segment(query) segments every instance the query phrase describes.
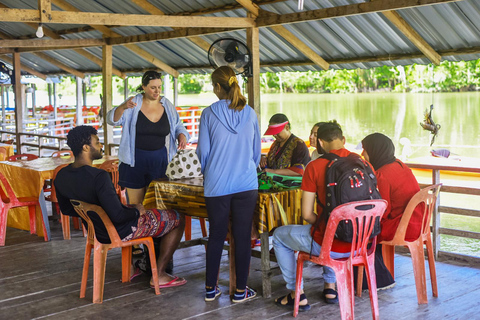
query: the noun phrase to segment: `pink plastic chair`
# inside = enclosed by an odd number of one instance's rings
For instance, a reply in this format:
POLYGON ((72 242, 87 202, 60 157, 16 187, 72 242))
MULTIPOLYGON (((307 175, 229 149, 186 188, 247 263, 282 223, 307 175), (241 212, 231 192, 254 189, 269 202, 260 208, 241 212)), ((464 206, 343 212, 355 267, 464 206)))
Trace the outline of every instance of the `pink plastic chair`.
POLYGON ((358 201, 340 205, 333 210, 328 221, 319 256, 311 256, 306 252, 299 252, 297 262, 296 285, 296 292, 294 310, 293 316, 297 316, 299 307, 301 282, 303 271, 303 265, 304 261, 310 261, 325 266, 331 267, 335 272, 337 279, 337 285, 341 317, 343 320, 348 319, 354 319, 354 306, 353 265, 364 265, 367 271, 367 275, 371 306, 373 319, 379 319, 379 314, 376 281, 374 265, 376 237, 371 242, 369 238, 373 230, 375 218, 383 216, 387 204, 385 200, 368 200, 366 201, 358 201), (335 233, 338 225, 341 220, 348 220, 352 223, 353 231, 353 239, 349 258, 333 259, 330 256, 335 233), (357 230, 362 230, 363 232, 357 233, 357 230), (372 244, 367 248, 368 243, 372 244))
POLYGON ((152 276, 154 283, 156 296, 160 294, 156 260, 152 237, 147 237, 135 239, 128 241, 122 241, 119 236, 112 222, 104 210, 99 206, 76 200, 70 200, 77 213, 88 223, 88 234, 85 253, 80 293, 80 299, 85 297, 88 275, 88 271, 92 249, 94 249, 93 276, 93 303, 102 303, 103 299, 104 286, 106 263, 108 250, 121 247, 122 249, 122 282, 130 282, 132 245, 143 244, 147 246, 151 265, 152 276), (95 212, 101 219, 108 233, 111 243, 109 244, 102 244, 97 240, 93 223, 86 212, 95 212))
POLYGON ((426 245, 433 296, 438 298, 438 291, 436 275, 436 270, 430 226, 433 211, 436 205, 436 201, 442 184, 436 184, 425 188, 416 193, 408 203, 395 234, 394 238, 390 241, 382 241, 383 248, 382 252, 386 266, 394 278, 394 260, 395 246, 407 246, 411 254, 415 280, 418 304, 427 304, 428 302, 426 283, 424 245, 426 245), (421 234, 417 240, 410 242, 404 240, 409 221, 416 207, 424 202, 423 227, 421 234))
POLYGON ((127 204, 126 191, 126 189, 122 189, 120 185, 118 184, 119 180, 119 171, 118 173, 119 160, 117 159, 115 160, 108 160, 101 164, 99 168, 104 170, 110 173, 112 180, 112 182, 115 188, 117 194, 122 204, 127 204))
MULTIPOLYGON (((5 244, 8 211, 12 208, 28 206, 29 210, 30 224, 30 234, 36 234, 36 221, 35 217, 36 213, 36 207, 40 206, 38 198, 30 197, 23 197, 17 198, 10 185, 4 175, 0 172, 0 182, 1 180, 0 192, 0 246, 4 246, 5 244)), ((42 218, 42 224, 44 236, 45 241, 48 241, 48 237, 45 225, 42 218)))
POLYGON ((28 161, 33 160, 38 158, 39 157, 33 154, 16 154, 16 155, 9 156, 7 160, 13 162, 13 161, 26 160, 28 161))

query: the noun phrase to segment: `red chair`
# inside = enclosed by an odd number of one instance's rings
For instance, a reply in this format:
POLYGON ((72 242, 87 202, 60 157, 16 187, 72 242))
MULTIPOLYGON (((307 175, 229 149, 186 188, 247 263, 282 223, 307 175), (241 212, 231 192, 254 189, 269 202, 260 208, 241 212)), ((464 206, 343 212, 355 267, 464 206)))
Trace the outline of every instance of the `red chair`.
MULTIPOLYGON (((52 186, 50 195, 46 196, 45 199, 55 205, 57 214, 59 214, 62 227, 63 238, 69 240, 71 239, 70 226, 70 216, 62 214, 58 202, 56 195, 56 190, 53 186, 54 181, 57 175, 60 170, 69 164, 64 164, 58 166, 54 171, 53 177, 51 181, 52 181, 52 186)), ((74 224, 74 229, 80 229, 80 222, 78 217, 72 217, 74 224)), ((86 236, 87 232, 83 226, 83 235, 86 236)))
POLYGON ((64 158, 69 157, 67 158, 73 159, 74 157, 73 152, 69 150, 59 150, 61 151, 56 151, 52 153, 51 157, 53 158, 66 157, 64 158))
POLYGON ((375 272, 374 265, 376 237, 371 242, 369 238, 373 230, 375 218, 383 216, 387 204, 385 200, 367 200, 353 202, 341 205, 335 208, 330 215, 321 248, 320 256, 311 256, 306 252, 299 252, 297 262, 296 285, 296 292, 294 310, 293 316, 297 317, 300 298, 300 291, 304 261, 310 261, 325 266, 331 267, 335 272, 337 279, 337 285, 341 317, 343 320, 348 319, 354 319, 354 306, 353 265, 364 265, 367 271, 367 275, 373 320, 379 318, 378 300, 377 296, 375 272), (330 256, 335 233, 338 225, 341 220, 348 220, 352 223, 353 231, 353 239, 349 258, 333 259, 330 256), (357 230, 363 230, 359 234, 357 230), (371 245, 367 247, 370 241, 371 245))
POLYGON ((88 223, 88 232, 82 276, 80 295, 80 299, 85 297, 88 275, 88 271, 92 248, 94 249, 93 276, 93 303, 102 303, 103 297, 105 274, 107 254, 109 249, 122 247, 122 282, 129 282, 130 278, 132 246, 142 244, 146 245, 148 249, 156 295, 160 294, 156 260, 154 247, 152 237, 147 237, 135 239, 128 241, 122 241, 110 219, 103 209, 99 206, 75 200, 70 200, 77 213, 88 223), (92 221, 86 212, 94 212, 100 217, 108 233, 111 243, 109 244, 103 244, 98 241, 95 235, 95 230, 92 221))
MULTIPOLYGON (((5 244, 8 211, 12 208, 28 206, 29 210, 30 224, 30 234, 36 234, 36 207, 40 206, 38 198, 30 197, 23 197, 17 198, 10 185, 4 175, 0 172, 0 182, 1 180, 0 193, 0 246, 4 246, 5 244)), ((48 237, 45 225, 42 218, 42 224, 44 236, 45 241, 48 241, 48 237)))
POLYGON ((382 241, 383 248, 382 252, 386 266, 394 278, 394 260, 395 246, 407 246, 411 254, 416 287, 418 304, 427 304, 428 302, 426 283, 424 245, 426 245, 432 290, 433 297, 438 297, 438 292, 435 262, 431 232, 430 227, 430 222, 442 184, 435 184, 427 187, 416 193, 408 203, 402 216, 394 237, 391 241, 382 241), (405 241, 405 236, 410 219, 416 207, 424 202, 423 225, 422 232, 417 240, 410 242, 405 241))
POLYGON ((7 161, 11 161, 11 162, 15 161, 24 160, 28 161, 33 160, 38 158, 39 157, 33 154, 15 154, 17 155, 13 155, 9 157, 8 157, 7 161))
POLYGON ((119 174, 118 170, 119 160, 117 159, 115 160, 108 160, 101 164, 99 168, 104 170, 110 173, 112 180, 112 182, 122 204, 127 204, 126 191, 126 190, 121 187, 118 183, 119 179, 119 174))
MULTIPOLYGON (((187 215, 185 215, 185 232, 184 230, 185 241, 187 241, 191 240, 191 229, 192 217, 187 215)), ((198 219, 200 222, 201 229, 202 233, 202 237, 206 237, 207 236, 206 223, 206 218, 203 218, 199 217, 198 219)))

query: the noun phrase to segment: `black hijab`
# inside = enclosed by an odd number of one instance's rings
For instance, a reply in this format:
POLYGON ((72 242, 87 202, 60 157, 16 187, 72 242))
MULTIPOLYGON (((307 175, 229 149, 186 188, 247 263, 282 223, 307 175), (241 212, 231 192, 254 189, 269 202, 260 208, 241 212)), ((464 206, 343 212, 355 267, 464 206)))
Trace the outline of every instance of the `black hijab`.
POLYGON ((388 137, 380 133, 374 133, 367 136, 362 140, 362 144, 363 148, 367 153, 369 158, 369 162, 371 163, 375 170, 379 169, 383 166, 390 163, 394 162, 396 160, 395 155, 395 148, 392 140, 388 137))

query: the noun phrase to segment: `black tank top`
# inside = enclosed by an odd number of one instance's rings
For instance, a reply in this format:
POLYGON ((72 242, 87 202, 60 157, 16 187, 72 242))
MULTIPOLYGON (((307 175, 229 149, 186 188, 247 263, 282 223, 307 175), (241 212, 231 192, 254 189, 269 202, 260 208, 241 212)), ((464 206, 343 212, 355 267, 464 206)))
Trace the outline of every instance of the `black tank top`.
POLYGON ((165 137, 170 133, 170 129, 169 121, 165 110, 159 121, 155 122, 155 123, 151 121, 144 115, 142 111, 139 111, 136 126, 136 132, 135 147, 142 150, 151 151, 160 149, 165 146, 165 137))

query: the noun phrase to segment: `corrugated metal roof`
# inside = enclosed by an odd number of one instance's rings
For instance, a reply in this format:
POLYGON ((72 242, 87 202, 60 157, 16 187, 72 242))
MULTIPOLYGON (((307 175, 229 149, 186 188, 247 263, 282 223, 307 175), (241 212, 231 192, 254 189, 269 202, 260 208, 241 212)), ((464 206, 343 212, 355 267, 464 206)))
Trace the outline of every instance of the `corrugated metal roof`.
MULTIPOLYGON (((392 56, 419 53, 419 49, 381 13, 369 13, 365 14, 289 24, 283 26, 325 60, 341 60, 380 56, 392 56)), ((480 0, 465 0, 450 3, 396 10, 424 40, 437 51, 442 51, 480 47, 480 0)), ((318 65, 304 63, 310 61, 299 50, 270 28, 264 26, 260 31, 260 60, 262 65, 261 72, 322 70, 318 65), (286 62, 292 62, 286 66, 273 66, 286 62)), ((186 38, 137 43, 140 48, 181 72, 196 73, 205 73, 210 71, 206 52, 186 38)), ((145 10, 128 0, 70 0, 66 1, 81 11, 92 12, 136 14, 147 14, 145 10)), ((235 4, 233 0, 151 0, 148 2, 168 14, 175 14, 235 4)), ((113 67, 123 71, 138 73, 141 69, 156 68, 152 63, 140 57, 127 48, 118 45, 113 47, 113 67)), ((49 56, 70 67, 83 72, 101 72, 101 67, 74 51, 65 49, 46 52, 49 56)), ((425 57, 413 57, 396 60, 357 62, 333 63, 330 68, 367 68, 384 65, 426 64, 431 62, 425 57)), ((21 53, 21 60, 25 65, 43 73, 65 73, 63 70, 30 53, 21 53)), ((15 22, 0 22, 1 31, 15 38, 32 36, 36 30, 26 24, 15 22)), ((360 0, 307 0, 304 6, 305 11, 362 3, 360 0)), ((170 31, 170 27, 113 27, 112 30, 123 36, 129 36, 170 31)), ((260 6, 262 9, 279 14, 297 13, 298 0, 288 0, 260 6)), ((209 43, 223 37, 232 37, 245 41, 246 37, 245 29, 225 33, 205 35, 200 37, 209 43)), ((0 0, 1 4, 11 8, 37 9, 37 1, 17 0, 0 0)), ((61 36, 67 39, 102 38, 102 32, 92 29, 76 33, 69 33, 61 36)), ((236 9, 206 14, 207 16, 224 17, 246 17, 246 9, 236 9)), ((443 56, 442 59, 454 61, 480 59, 480 53, 473 53, 443 56)), ((66 24, 47 24, 48 28, 58 32, 69 29, 84 27, 84 25, 66 24)), ((99 47, 85 49, 100 59, 103 51, 99 47)), ((51 10, 62 10, 53 4, 51 10)))

